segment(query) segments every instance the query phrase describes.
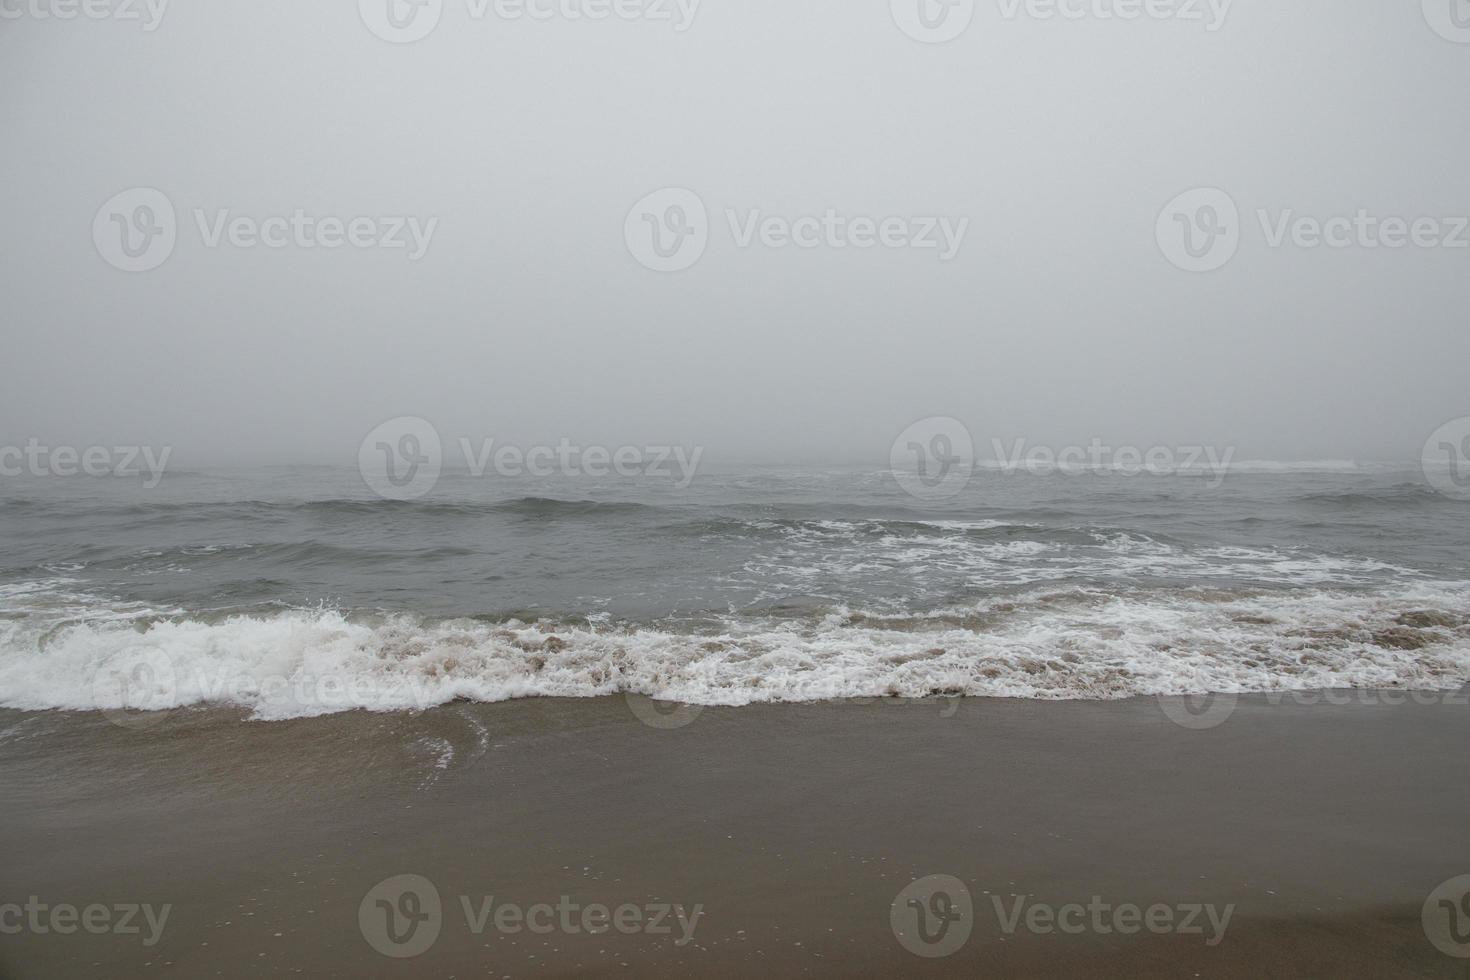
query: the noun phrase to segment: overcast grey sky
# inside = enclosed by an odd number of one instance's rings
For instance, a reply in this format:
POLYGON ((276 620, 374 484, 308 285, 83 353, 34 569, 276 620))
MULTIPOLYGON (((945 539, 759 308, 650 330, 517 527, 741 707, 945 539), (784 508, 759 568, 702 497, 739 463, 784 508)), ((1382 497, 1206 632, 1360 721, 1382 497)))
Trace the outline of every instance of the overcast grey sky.
POLYGON ((0 285, 8 372, 0 391, 0 442, 174 445, 176 463, 318 459, 352 465, 364 434, 390 416, 423 415, 450 438, 704 445, 707 459, 886 461, 893 436, 925 415, 960 417, 985 447, 991 438, 1239 446, 1238 458, 1415 458, 1431 430, 1470 411, 1470 247, 1454 218, 1470 216, 1470 42, 1466 0, 1387 0, 1235 1, 1219 23, 1205 2, 1152 0, 1177 16, 1101 19, 1092 0, 1073 19, 981 0, 966 30, 940 45, 905 34, 887 0, 704 0, 695 10, 624 0, 637 19, 510 18, 446 0, 434 30, 412 44, 380 39, 355 0, 169 4, 154 31, 134 20, 40 18, 68 0, 7 0, 0 26, 0 285), (421 258, 404 249, 210 246, 208 228, 228 216, 372 217, 385 235, 397 216, 437 222, 421 258), (946 262, 937 248, 740 245, 752 211, 790 221, 831 211, 840 219, 969 219, 957 252, 946 262), (95 244, 94 223, 108 199, 136 187, 157 188, 176 211, 176 244, 151 271, 120 272, 95 244), (707 209, 706 250, 682 272, 651 272, 624 235, 635 202, 668 187, 689 189, 707 209), (1219 188, 1238 207, 1235 252, 1210 273, 1177 268, 1157 233, 1165 205, 1192 188, 1219 188), (1402 248, 1370 247, 1357 229, 1346 248, 1270 242, 1295 217, 1444 218, 1402 248))

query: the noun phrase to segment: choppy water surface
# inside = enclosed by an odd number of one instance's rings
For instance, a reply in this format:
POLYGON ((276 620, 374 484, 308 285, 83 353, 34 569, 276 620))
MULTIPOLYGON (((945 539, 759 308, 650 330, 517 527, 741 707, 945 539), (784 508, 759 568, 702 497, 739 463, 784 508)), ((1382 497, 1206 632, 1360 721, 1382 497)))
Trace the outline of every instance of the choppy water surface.
POLYGON ((957 500, 929 505, 906 496, 887 472, 785 468, 701 473, 692 488, 581 479, 521 481, 448 473, 426 499, 405 504, 374 498, 353 469, 171 472, 157 489, 118 479, 55 479, 0 485, 0 705, 19 708, 166 707, 205 703, 241 704, 267 720, 350 709, 421 707, 453 700, 636 693, 703 704, 942 694, 1061 698, 1332 687, 1459 688, 1470 675, 1470 504, 1437 495, 1407 466, 1238 466, 1219 487, 1203 476, 982 471, 957 500))

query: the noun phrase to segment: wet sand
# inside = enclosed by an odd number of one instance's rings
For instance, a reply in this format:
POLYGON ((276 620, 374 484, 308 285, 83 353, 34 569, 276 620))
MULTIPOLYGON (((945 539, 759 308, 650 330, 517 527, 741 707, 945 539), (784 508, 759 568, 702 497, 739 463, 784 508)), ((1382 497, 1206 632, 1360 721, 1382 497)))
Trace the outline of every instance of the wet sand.
POLYGON ((1420 911, 1436 886, 1470 870, 1470 781, 1465 778, 1466 708, 1459 698, 1436 704, 1307 705, 1248 697, 1220 727, 1195 731, 1172 722, 1153 699, 1114 703, 971 701, 812 704, 704 710, 683 728, 648 726, 620 699, 459 704, 416 715, 355 714, 264 725, 225 711, 178 711, 121 726, 98 714, 0 712, 0 902, 172 906, 161 936, 39 932, 0 935, 0 977, 263 977, 796 976, 1463 977, 1470 962, 1443 954, 1426 938, 1420 911), (1006 932, 993 908, 1027 903, 1235 906, 1221 941, 1204 934, 1006 932), (460 899, 475 909, 490 895, 496 903, 703 907, 687 945, 670 934, 472 931, 460 899), (890 923, 890 907, 905 886, 930 874, 958 877, 974 898, 969 941, 947 958, 921 958, 904 948, 890 923), (415 958, 387 958, 364 937, 358 906, 383 879, 409 874, 428 878, 443 901, 437 940, 415 958))

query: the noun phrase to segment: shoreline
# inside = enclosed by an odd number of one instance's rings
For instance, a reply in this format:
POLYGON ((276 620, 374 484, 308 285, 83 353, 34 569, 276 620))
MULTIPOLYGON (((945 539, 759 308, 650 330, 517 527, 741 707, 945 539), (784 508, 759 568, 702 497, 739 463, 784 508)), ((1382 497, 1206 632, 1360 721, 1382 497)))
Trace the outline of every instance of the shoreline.
POLYGON ((352 714, 245 724, 239 711, 175 710, 143 727, 118 726, 99 713, 0 711, 0 784, 7 787, 0 858, 0 902, 171 906, 155 946, 136 936, 21 932, 0 940, 0 977, 137 976, 383 976, 746 975, 754 969, 780 976, 1043 975, 1069 970, 1104 976, 1462 976, 1464 963, 1439 951, 1425 934, 1420 911, 1440 883, 1470 872, 1470 788, 1462 778, 1464 702, 1454 691, 1428 705, 1405 691, 1403 703, 1306 704, 1239 695, 1224 723, 1195 729, 1174 721, 1155 698, 1108 702, 987 700, 759 705, 650 716, 621 698, 458 703, 416 714, 352 714), (441 898, 438 936, 414 958, 382 956, 365 935, 358 912, 375 887, 402 874, 429 880, 441 898), (949 957, 925 958, 906 949, 890 917, 904 890, 933 875, 957 879, 970 894, 971 934, 949 957), (569 911, 551 933, 497 929, 496 910, 559 906, 580 910, 665 907, 670 933, 645 928, 591 935, 569 911), (1178 927, 1192 908, 1204 931, 1124 932, 1133 908, 1169 908, 1178 927), (1070 906, 1111 908, 1079 933, 1070 906))

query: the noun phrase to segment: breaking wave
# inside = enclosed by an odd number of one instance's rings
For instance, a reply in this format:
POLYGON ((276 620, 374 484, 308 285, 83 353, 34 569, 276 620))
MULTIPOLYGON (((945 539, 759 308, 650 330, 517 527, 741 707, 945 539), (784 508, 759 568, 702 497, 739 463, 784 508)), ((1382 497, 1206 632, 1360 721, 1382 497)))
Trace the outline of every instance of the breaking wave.
POLYGON ((31 710, 160 710, 203 705, 235 705, 266 721, 354 710, 391 711, 423 709, 460 699, 487 702, 533 697, 592 697, 628 693, 709 706, 880 697, 976 696, 1051 699, 1116 699, 1134 696, 1352 688, 1457 689, 1470 680, 1470 584, 1424 582, 1378 590, 1121 589, 1043 588, 946 609, 909 613, 831 607, 787 616, 731 613, 698 623, 625 624, 602 615, 562 621, 435 619, 412 615, 298 609, 214 618, 138 606, 100 607, 54 582, 5 596, 8 605, 45 595, 50 615, 0 618, 0 706, 31 710))

